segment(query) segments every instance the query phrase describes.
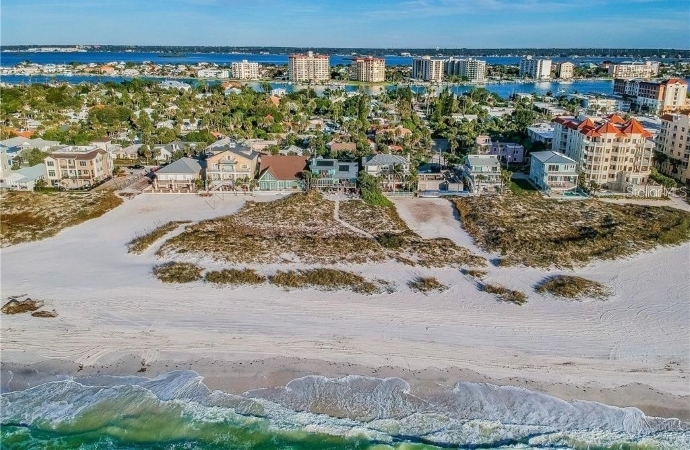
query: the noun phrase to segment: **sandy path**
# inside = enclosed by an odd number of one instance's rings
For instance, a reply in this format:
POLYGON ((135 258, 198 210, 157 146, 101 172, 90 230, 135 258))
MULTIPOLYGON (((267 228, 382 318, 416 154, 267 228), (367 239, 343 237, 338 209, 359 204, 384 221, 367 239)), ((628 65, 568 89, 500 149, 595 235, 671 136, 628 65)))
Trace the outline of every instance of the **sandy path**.
MULTIPOLYGON (((535 294, 530 288, 548 273, 531 268, 491 268, 488 279, 529 294, 529 302, 523 307, 497 302, 492 295, 480 292, 468 278, 454 270, 410 267, 393 263, 342 267, 365 275, 393 281, 399 290, 391 295, 365 296, 347 292, 287 291, 270 286, 220 289, 200 282, 187 285, 164 285, 150 275, 152 266, 159 262, 151 251, 141 255, 128 255, 125 244, 140 232, 170 220, 201 220, 238 211, 248 196, 213 197, 140 195, 102 217, 63 231, 51 239, 2 249, 2 296, 27 293, 46 302, 47 309, 56 309, 60 316, 55 319, 39 319, 24 315, 1 317, 2 361, 19 363, 55 358, 87 364, 106 364, 129 354, 148 361, 208 357, 231 362, 270 357, 308 358, 369 366, 393 366, 419 369, 453 367, 466 368, 495 377, 519 377, 538 382, 588 384, 611 387, 638 382, 675 394, 689 395, 690 313, 688 306, 690 245, 650 252, 622 261, 591 264, 575 273, 613 286, 615 296, 606 302, 566 302, 535 294), (417 275, 432 275, 451 287, 443 293, 426 296, 410 292, 405 283, 417 275)), ((426 237, 447 236, 462 245, 468 237, 457 225, 448 201, 437 199, 399 199, 395 204, 412 229, 426 237)), ((285 269, 285 264, 262 270, 285 269)), ((276 197, 254 197, 258 202, 276 197)), ((220 263, 203 261, 208 268, 220 263)))

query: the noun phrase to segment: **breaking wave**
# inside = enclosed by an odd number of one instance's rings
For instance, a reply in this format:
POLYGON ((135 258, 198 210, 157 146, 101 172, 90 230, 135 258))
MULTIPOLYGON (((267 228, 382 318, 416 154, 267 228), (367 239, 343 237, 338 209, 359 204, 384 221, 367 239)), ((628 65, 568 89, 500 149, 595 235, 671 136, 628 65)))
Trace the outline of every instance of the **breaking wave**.
POLYGON ((351 376, 340 378, 309 376, 295 379, 283 387, 253 390, 240 395, 209 390, 200 375, 192 371, 174 371, 154 378, 98 376, 50 382, 21 391, 6 393, 0 397, 3 448, 72 448, 77 444, 86 449, 133 448, 289 448, 296 449, 393 447, 397 448, 454 447, 473 448, 648 449, 690 449, 690 425, 679 420, 648 417, 636 408, 620 408, 589 401, 568 402, 524 388, 477 383, 459 383, 453 386, 413 389, 404 379, 351 376))

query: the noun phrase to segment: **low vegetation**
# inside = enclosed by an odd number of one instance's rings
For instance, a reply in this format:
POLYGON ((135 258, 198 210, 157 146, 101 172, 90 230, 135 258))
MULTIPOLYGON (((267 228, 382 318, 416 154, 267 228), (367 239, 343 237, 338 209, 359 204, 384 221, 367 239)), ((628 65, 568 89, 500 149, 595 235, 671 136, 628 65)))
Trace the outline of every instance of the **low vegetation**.
POLYGON ((584 298, 607 299, 611 294, 611 290, 606 286, 600 283, 577 276, 561 275, 548 277, 538 284, 535 290, 540 293, 548 293, 558 297, 570 299, 580 299, 584 298))
POLYGON ((123 200, 110 191, 94 191, 86 193, 66 192, 20 192, 15 191, 3 193, 0 199, 0 245, 4 247, 24 242, 41 240, 52 236, 64 229, 100 216, 121 204, 123 200))
POLYGON ((196 281, 201 279, 203 270, 200 266, 191 263, 177 262, 170 262, 158 265, 153 268, 153 274, 161 281, 165 283, 187 283, 196 281))
POLYGON ((627 256, 662 245, 676 245, 690 240, 690 213, 667 207, 604 203, 595 200, 577 201, 557 201, 529 195, 509 195, 502 198, 486 196, 459 199, 455 202, 465 228, 480 248, 501 254, 500 266, 522 264, 535 267, 572 267, 584 265, 595 259, 614 259, 627 256))
POLYGON ((3 305, 1 309, 2 313, 10 315, 36 311, 41 308, 45 302, 33 300, 29 298, 22 300, 17 299, 19 298, 11 298, 7 303, 3 305))
POLYGON ((318 268, 309 270, 299 270, 279 271, 269 278, 272 284, 288 288, 300 288, 313 287, 325 290, 337 290, 348 289, 358 293, 371 294, 382 292, 388 286, 381 286, 376 283, 370 281, 359 275, 350 272, 328 268, 318 268))
POLYGON ((523 293, 519 291, 511 290, 499 285, 489 284, 482 284, 481 287, 483 291, 494 295, 501 300, 519 305, 523 305, 527 300, 527 296, 523 293))
POLYGON ((265 283, 267 278, 264 276, 251 269, 224 269, 219 271, 210 271, 205 274, 205 281, 211 283, 223 285, 234 285, 251 284, 253 285, 265 283))
POLYGON ((129 253, 140 254, 145 251, 156 241, 175 229, 182 224, 190 223, 190 221, 171 221, 158 227, 147 233, 135 238, 127 244, 129 253))
POLYGON ((418 277, 408 282, 410 289, 416 292, 427 293, 434 291, 438 291, 440 292, 445 290, 449 287, 441 283, 434 277, 418 277))
POLYGON ((476 279, 483 279, 489 273, 487 272, 482 270, 470 269, 464 269, 463 268, 462 273, 476 279))
POLYGON ((460 266, 485 266, 485 260, 456 245, 448 239, 423 239, 408 229, 393 208, 372 206, 360 201, 343 202, 341 218, 356 227, 373 234, 375 239, 368 238, 347 228, 333 218, 335 204, 314 191, 306 194, 296 194, 272 202, 250 203, 236 214, 189 225, 184 232, 168 240, 158 251, 158 255, 172 258, 181 253, 207 257, 233 264, 263 264, 291 262, 310 264, 324 264, 381 262, 387 260, 407 261, 411 264, 431 267, 460 266))

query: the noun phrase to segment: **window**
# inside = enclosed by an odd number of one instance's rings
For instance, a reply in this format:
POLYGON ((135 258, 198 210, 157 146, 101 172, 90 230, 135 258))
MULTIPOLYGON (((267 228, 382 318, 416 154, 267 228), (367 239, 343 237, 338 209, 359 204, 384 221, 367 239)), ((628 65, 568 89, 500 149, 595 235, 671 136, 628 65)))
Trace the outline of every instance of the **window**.
POLYGON ((47 161, 46 160, 46 165, 50 167, 54 167, 54 161, 49 161, 51 160, 47 161))
POLYGON ((86 165, 86 161, 80 161, 79 165, 82 167, 85 167, 86 165))
POLYGON ((55 171, 53 170, 49 170, 48 172, 48 176, 51 177, 55 177, 55 171))

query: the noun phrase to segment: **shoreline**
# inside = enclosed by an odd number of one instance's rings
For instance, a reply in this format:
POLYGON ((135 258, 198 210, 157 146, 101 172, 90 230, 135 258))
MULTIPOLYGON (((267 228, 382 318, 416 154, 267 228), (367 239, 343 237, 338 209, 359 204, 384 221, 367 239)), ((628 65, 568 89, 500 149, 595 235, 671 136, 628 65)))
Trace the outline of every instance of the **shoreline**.
POLYGON ((594 382, 579 384, 540 381, 523 377, 493 377, 466 368, 456 367, 413 369, 396 366, 373 366, 325 360, 290 357, 279 357, 248 359, 220 359, 190 355, 175 355, 170 359, 162 359, 146 363, 137 355, 132 354, 118 359, 109 364, 84 366, 72 361, 60 359, 43 360, 29 364, 25 364, 3 361, 0 365, 0 392, 4 393, 22 390, 53 381, 71 379, 78 381, 80 377, 109 376, 119 377, 136 376, 151 378, 174 371, 191 370, 203 377, 203 382, 209 389, 231 394, 240 395, 252 390, 281 387, 296 379, 310 375, 332 378, 355 376, 379 378, 399 378, 409 383, 412 391, 429 394, 459 383, 485 383, 496 386, 509 386, 522 388, 554 397, 567 402, 580 401, 589 401, 622 408, 633 407, 641 410, 646 416, 680 420, 690 423, 690 411, 687 407, 690 397, 663 392, 641 383, 633 383, 612 387, 603 386, 594 382))

